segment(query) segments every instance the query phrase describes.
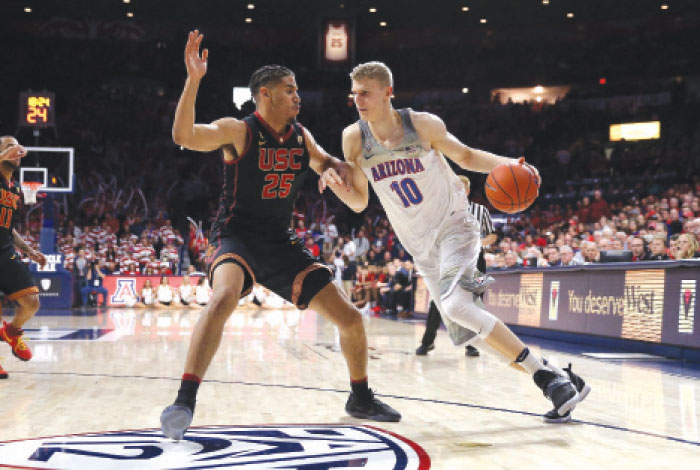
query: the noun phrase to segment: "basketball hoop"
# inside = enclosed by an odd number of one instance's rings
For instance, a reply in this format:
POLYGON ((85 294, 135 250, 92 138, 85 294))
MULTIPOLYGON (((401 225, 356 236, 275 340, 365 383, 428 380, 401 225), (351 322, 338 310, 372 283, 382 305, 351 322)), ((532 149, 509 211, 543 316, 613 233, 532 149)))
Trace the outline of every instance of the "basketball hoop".
POLYGON ((44 187, 44 184, 39 182, 22 182, 22 190, 24 197, 24 201, 26 205, 32 205, 36 203, 37 193, 40 189, 44 187))

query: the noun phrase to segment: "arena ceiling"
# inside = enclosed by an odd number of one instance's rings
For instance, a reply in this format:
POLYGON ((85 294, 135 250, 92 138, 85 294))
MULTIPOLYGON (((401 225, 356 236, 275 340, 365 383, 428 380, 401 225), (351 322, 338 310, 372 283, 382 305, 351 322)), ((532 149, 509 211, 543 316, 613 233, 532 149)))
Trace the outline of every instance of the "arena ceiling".
POLYGON ((344 16, 354 18, 360 28, 394 28, 417 27, 428 24, 432 26, 488 28, 493 29, 541 24, 561 25, 568 23, 608 21, 622 21, 630 19, 652 17, 656 15, 695 16, 700 15, 700 2, 696 0, 424 0, 178 0, 72 0, 58 1, 36 0, 1 0, 0 5, 0 22, 30 20, 55 17, 96 18, 107 20, 125 19, 130 12, 129 21, 168 23, 186 26, 228 23, 237 28, 252 24, 257 27, 293 23, 303 24, 319 17, 344 16), (381 21, 386 22, 386 26, 380 26, 381 21), (370 12, 370 8, 375 8, 377 12, 370 12), (250 17, 250 24, 244 21, 250 17))

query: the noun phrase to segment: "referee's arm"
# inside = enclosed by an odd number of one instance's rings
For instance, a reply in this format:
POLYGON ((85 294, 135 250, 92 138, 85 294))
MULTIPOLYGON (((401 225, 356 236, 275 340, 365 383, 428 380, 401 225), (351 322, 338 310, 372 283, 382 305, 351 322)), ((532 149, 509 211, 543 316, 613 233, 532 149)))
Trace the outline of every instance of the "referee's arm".
POLYGON ((481 243, 483 247, 488 246, 497 241, 498 237, 495 232, 495 228, 491 219, 490 214, 487 208, 479 204, 479 216, 480 222, 482 229, 482 236, 481 243))

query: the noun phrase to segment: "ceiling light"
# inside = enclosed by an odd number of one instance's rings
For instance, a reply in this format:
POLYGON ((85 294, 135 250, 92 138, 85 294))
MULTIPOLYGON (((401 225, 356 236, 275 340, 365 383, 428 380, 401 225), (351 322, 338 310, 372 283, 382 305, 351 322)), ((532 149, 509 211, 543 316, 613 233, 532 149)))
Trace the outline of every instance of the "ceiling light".
POLYGON ((128 4, 132 1, 130 0, 121 0, 124 2, 122 3, 128 4))
POLYGON ((460 9, 464 12, 465 12, 469 11, 469 7, 468 6, 464 6, 460 9))
POLYGON ((248 4, 247 6, 247 10, 248 9, 250 10, 255 9, 255 5, 251 3, 252 4, 248 4))
POLYGON ((377 12, 377 8, 373 7, 371 7, 370 9, 369 7, 369 12, 371 13, 375 13, 377 12))
POLYGON ((127 12, 126 16, 130 18, 132 18, 134 15, 134 13, 132 12, 127 12))
POLYGON ((465 87, 464 89, 463 87, 461 91, 463 91, 461 92, 465 94, 469 92, 469 89, 465 87))
POLYGON ((481 24, 485 24, 487 23, 487 19, 486 18, 482 18, 481 20, 480 18, 480 22, 481 24))
POLYGON ((25 7, 24 10, 25 13, 31 13, 32 11, 31 7, 25 7))
POLYGON ((382 27, 386 27, 387 26, 387 22, 386 21, 382 21, 378 24, 382 27))
POLYGON ((542 4, 545 5, 549 5, 550 1, 548 0, 542 0, 542 4))
POLYGON ((572 12, 570 12, 566 14, 567 18, 572 18, 574 17, 574 13, 572 12))
POLYGON ((252 23, 253 19, 252 21, 252 18, 248 17, 246 19, 245 17, 245 22, 248 23, 252 23))
POLYGON ((662 10, 668 10, 669 8, 670 7, 666 4, 662 4, 661 7, 662 10))
POLYGON ((544 89, 543 86, 539 85, 535 86, 537 87, 534 87, 534 93, 539 94, 543 93, 544 89))

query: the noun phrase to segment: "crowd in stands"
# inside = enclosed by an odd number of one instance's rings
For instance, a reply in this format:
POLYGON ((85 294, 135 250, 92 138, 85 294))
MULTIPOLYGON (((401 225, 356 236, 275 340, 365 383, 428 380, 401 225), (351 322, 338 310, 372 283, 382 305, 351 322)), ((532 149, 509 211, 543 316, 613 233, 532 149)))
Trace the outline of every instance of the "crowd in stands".
MULTIPOLYGON (((538 36, 513 44, 508 35, 480 36, 464 32, 468 52, 456 58, 450 47, 437 48, 409 34, 370 36, 374 57, 358 57, 359 61, 380 58, 394 68, 397 87, 396 106, 433 112, 442 117, 453 134, 469 145, 513 158, 523 155, 538 168, 544 180, 539 198, 529 211, 512 217, 494 213, 499 240, 485 249, 488 269, 555 266, 601 262, 601 252, 630 249, 634 261, 696 258, 700 233, 700 101, 686 79, 675 76, 699 72, 697 18, 687 18, 681 23, 665 23, 651 31, 646 22, 630 21, 619 29, 604 25, 578 32, 592 40, 583 42, 576 34, 558 31, 562 40, 536 47, 538 36), (609 85, 574 87, 568 97, 554 104, 491 102, 487 93, 462 95, 424 89, 427 84, 444 90, 453 86, 446 77, 426 77, 420 70, 435 70, 435 63, 448 63, 456 70, 465 70, 476 90, 488 88, 516 66, 521 80, 586 80, 608 75, 609 85), (611 123, 661 120, 661 139, 637 142, 609 142, 607 129, 611 123), (661 49, 653 62, 623 58, 645 55, 670 41, 673 47, 661 49), (518 60, 528 52, 537 59, 526 64, 518 60), (631 93, 639 99, 606 100, 631 93), (645 95, 662 96, 657 100, 644 100, 645 95), (601 42, 616 44, 611 48, 600 48, 601 42), (417 68, 418 59, 431 63, 417 68)), ((66 256, 64 264, 83 284, 94 264, 102 274, 165 275, 203 272, 209 220, 216 208, 222 181, 219 157, 179 150, 169 137, 175 105, 184 79, 180 31, 162 32, 167 39, 153 40, 151 30, 138 40, 108 37, 85 38, 27 35, 4 66, 17 73, 0 75, 3 90, 27 89, 24 81, 42 77, 47 83, 31 85, 57 92, 57 129, 43 131, 39 143, 26 128, 18 137, 26 144, 73 146, 76 150, 76 191, 62 202, 56 198, 58 250, 66 256), (43 74, 33 73, 32 64, 42 64, 43 74), (79 55, 83 61, 64 61, 73 54, 79 55), (187 219, 203 223, 202 229, 187 219)), ((290 224, 314 255, 328 265, 359 307, 409 310, 414 267, 373 195, 367 211, 356 215, 331 194, 318 195, 315 177, 308 177, 290 224)), ((240 117, 254 109, 250 101, 238 109, 229 103, 232 82, 243 85, 256 65, 279 61, 280 49, 248 44, 243 36, 219 43, 211 36, 212 64, 198 96, 197 121, 208 122, 225 115, 240 117)), ((358 117, 351 103, 347 102, 347 71, 319 71, 310 58, 295 67, 303 104, 300 119, 325 149, 340 157, 340 132, 358 117)), ((23 214, 22 235, 37 248, 43 212, 40 204, 23 214)), ((14 130, 15 97, 0 93, 0 127, 14 130)), ((472 198, 490 208, 482 193, 484 175, 472 175, 472 198)), ((289 48, 290 58, 297 54, 281 32, 266 39, 289 48)), ((246 303, 263 304, 267 295, 261 291, 246 303)), ((454 43, 455 35, 445 33, 436 42, 454 43)))

